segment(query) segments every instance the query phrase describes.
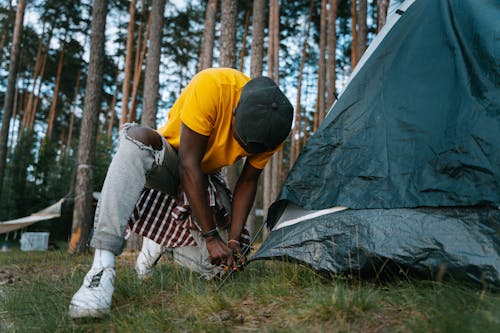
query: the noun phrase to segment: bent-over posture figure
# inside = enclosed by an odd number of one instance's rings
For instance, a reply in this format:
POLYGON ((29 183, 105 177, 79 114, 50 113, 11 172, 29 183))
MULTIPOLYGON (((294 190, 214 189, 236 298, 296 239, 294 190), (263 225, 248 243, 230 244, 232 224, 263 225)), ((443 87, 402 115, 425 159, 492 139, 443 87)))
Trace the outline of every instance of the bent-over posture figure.
MULTIPOLYGON (((210 274, 210 269, 221 265, 235 267, 238 263, 235 254, 241 254, 240 237, 246 220, 254 200, 259 175, 273 153, 278 150, 290 131, 293 117, 293 108, 287 98, 271 79, 264 77, 250 79, 239 71, 227 68, 204 70, 196 75, 188 85, 170 110, 167 123, 157 131, 146 127, 128 124, 121 130, 119 148, 109 167, 95 215, 94 230, 91 245, 95 250, 92 267, 85 277, 82 286, 72 298, 69 308, 69 315, 73 318, 99 316, 109 312, 114 288, 115 270, 115 256, 120 254, 123 249, 125 228, 144 187, 156 189, 175 197, 181 192, 185 194, 198 228, 190 231, 196 243, 196 251, 189 251, 189 264, 194 270, 210 274), (211 175, 245 157, 246 159, 234 191, 229 226, 217 225, 207 194, 211 175), (205 267, 195 267, 197 262, 205 267)), ((142 271, 147 271, 153 263, 143 260, 142 271)))

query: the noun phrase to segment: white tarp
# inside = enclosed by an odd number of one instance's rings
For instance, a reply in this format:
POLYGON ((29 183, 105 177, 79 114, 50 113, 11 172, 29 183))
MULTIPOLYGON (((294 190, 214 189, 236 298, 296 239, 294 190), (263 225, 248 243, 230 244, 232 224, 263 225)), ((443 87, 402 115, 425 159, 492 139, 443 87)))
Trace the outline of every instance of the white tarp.
POLYGON ((0 222, 0 234, 6 233, 20 229, 25 228, 32 224, 46 220, 57 218, 61 216, 61 209, 64 198, 54 204, 44 209, 29 216, 8 221, 0 222))

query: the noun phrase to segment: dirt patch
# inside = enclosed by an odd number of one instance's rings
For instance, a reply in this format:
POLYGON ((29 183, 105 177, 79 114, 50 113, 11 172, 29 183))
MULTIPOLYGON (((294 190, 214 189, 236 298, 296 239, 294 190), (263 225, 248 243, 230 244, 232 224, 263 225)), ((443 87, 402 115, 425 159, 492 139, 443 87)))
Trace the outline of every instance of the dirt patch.
POLYGON ((11 284, 18 280, 17 276, 13 271, 9 270, 2 270, 4 269, 0 270, 0 285, 11 284))

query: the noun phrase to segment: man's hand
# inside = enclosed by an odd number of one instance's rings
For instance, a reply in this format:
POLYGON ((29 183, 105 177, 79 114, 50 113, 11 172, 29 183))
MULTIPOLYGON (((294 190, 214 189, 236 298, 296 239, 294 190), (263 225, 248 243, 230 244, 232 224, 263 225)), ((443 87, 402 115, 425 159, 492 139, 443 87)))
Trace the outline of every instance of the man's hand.
POLYGON ((232 250, 217 236, 211 236, 206 238, 206 244, 210 259, 212 264, 217 266, 224 265, 229 267, 233 267, 234 263, 233 254, 232 250))
POLYGON ((242 268, 245 264, 247 260, 246 255, 244 255, 241 246, 240 242, 235 240, 229 240, 228 242, 228 246, 232 253, 233 261, 232 269, 235 270, 241 270, 242 268))

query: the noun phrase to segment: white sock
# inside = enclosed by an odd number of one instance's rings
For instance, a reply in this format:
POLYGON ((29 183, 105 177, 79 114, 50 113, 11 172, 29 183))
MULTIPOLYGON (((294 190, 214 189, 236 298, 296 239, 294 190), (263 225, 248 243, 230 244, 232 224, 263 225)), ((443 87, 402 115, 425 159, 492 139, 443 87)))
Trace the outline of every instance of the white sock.
POLYGON ((114 268, 115 264, 115 256, 113 252, 107 250, 99 249, 95 249, 94 258, 92 268, 93 269, 110 268, 114 268))

